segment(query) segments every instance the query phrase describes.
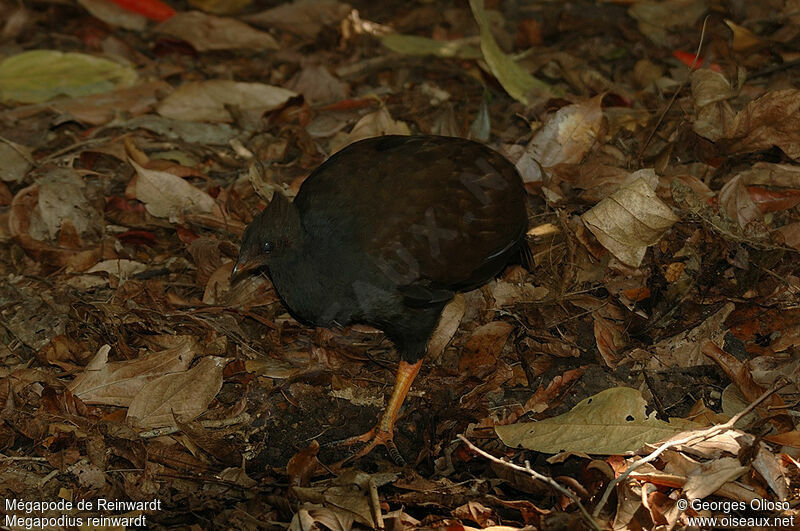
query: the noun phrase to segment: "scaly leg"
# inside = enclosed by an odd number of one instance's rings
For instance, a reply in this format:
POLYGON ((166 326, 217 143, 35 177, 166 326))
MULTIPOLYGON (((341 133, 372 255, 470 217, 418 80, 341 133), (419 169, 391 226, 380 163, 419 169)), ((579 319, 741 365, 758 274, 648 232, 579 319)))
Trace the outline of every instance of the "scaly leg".
POLYGON ((380 420, 376 426, 364 434, 346 439, 337 444, 344 446, 349 446, 361 443, 366 444, 359 451, 337 464, 340 466, 350 461, 360 458, 372 451, 376 446, 381 445, 385 446, 391 458, 396 464, 401 465, 406 464, 393 440, 393 430, 399 411, 420 368, 423 360, 421 359, 412 365, 402 360, 399 365, 392 394, 380 420))

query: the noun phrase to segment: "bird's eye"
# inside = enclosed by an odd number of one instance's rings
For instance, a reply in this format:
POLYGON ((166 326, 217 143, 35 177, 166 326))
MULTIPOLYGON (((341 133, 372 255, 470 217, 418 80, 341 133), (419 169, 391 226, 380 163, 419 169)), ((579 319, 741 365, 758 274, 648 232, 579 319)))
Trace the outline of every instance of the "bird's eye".
POLYGON ((266 253, 270 253, 273 249, 273 243, 270 241, 268 241, 264 243, 263 247, 263 251, 266 253))

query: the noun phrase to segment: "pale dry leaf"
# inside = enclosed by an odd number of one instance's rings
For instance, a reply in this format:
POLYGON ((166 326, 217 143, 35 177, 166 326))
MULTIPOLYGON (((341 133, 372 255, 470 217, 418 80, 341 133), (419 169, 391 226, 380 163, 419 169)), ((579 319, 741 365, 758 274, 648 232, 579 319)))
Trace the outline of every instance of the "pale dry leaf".
POLYGON ((137 173, 131 180, 125 194, 142 202, 149 213, 155 217, 166 218, 173 222, 180 220, 185 214, 207 214, 211 213, 220 214, 220 210, 214 199, 205 192, 195 187, 183 179, 171 173, 144 168, 129 158, 137 173))
POLYGON ((654 412, 648 416, 646 412, 647 403, 637 389, 618 387, 606 390, 583 400, 567 413, 535 422, 528 422, 494 427, 503 444, 512 447, 520 447, 547 453, 566 451, 606 455, 620 454, 636 450, 646 443, 659 441, 697 425, 681 419, 672 419, 668 422, 657 419, 654 412))
POLYGON ((83 179, 73 170, 65 168, 59 168, 51 171, 37 180, 39 194, 36 212, 32 215, 31 236, 37 239, 55 238, 65 221, 69 220, 80 236, 99 236, 102 231, 102 221, 100 213, 94 204, 86 197, 86 185, 83 179), (44 233, 38 231, 37 223, 38 219, 43 223, 44 233))
POLYGON ((598 139, 604 123, 601 105, 602 94, 586 101, 562 107, 536 134, 517 163, 517 167, 526 183, 541 180, 541 176, 531 170, 531 166, 540 166, 545 169, 561 164, 577 164, 583 159, 598 139), (536 164, 530 162, 535 160, 536 164))
POLYGON ((680 220, 666 204, 661 201, 643 179, 639 179, 603 200, 581 216, 584 223, 602 245, 621 261, 629 266, 638 267, 642 260, 648 246, 655 244, 672 225, 680 220))
POLYGON ((198 51, 246 49, 260 51, 280 48, 272 36, 267 33, 257 30, 246 24, 233 18, 215 16, 198 11, 189 11, 178 13, 156 26, 153 31, 170 35, 186 41, 198 51))
POLYGON ((697 69, 692 74, 692 96, 694 101, 695 115, 692 126, 697 134, 712 141, 716 141, 724 137, 726 131, 730 128, 735 116, 733 109, 728 101, 736 96, 738 92, 723 74, 707 69, 697 69))
POLYGON ((408 126, 405 122, 394 120, 386 109, 382 108, 374 112, 364 115, 355 125, 349 134, 339 133, 331 139, 331 154, 354 142, 367 138, 385 135, 410 135, 410 130, 408 126))
POLYGON ((427 352, 431 359, 437 358, 444 350, 455 334, 464 316, 466 308, 466 300, 462 294, 458 293, 445 307, 443 311, 437 327, 434 331, 429 342, 427 352))
POLYGON ((724 457, 707 462, 702 463, 694 470, 690 472, 685 483, 683 488, 684 494, 687 499, 701 499, 715 492, 725 484, 736 479, 749 470, 749 467, 742 466, 738 458, 732 457, 724 457))
POLYGON ((238 82, 227 80, 210 80, 206 81, 184 83, 169 95, 158 105, 157 112, 164 117, 186 121, 233 122, 233 118, 226 107, 233 106, 241 110, 251 110, 260 113, 274 109, 282 105, 290 98, 296 96, 295 92, 280 87, 259 83, 238 82))
POLYGON ((83 401, 90 404, 103 404, 127 407, 146 383, 169 373, 185 371, 193 359, 199 346, 192 336, 169 336, 165 338, 173 344, 169 348, 141 356, 136 359, 109 363, 108 358, 110 347, 106 345, 100 348, 83 373, 79 374, 68 387, 72 393, 83 401))
POLYGON ((96 273, 106 273, 117 278, 122 282, 147 269, 146 265, 140 262, 124 259, 112 259, 99 262, 86 270, 85 274, 69 280, 69 284, 77 288, 87 289, 89 288, 108 284, 108 280, 96 275, 96 273))
POLYGON ((131 401, 128 411, 127 418, 133 426, 141 428, 152 428, 173 425, 175 420, 183 422, 191 421, 206 411, 208 406, 222 387, 222 371, 228 360, 221 357, 205 356, 193 367, 186 371, 165 374, 145 384, 131 401))

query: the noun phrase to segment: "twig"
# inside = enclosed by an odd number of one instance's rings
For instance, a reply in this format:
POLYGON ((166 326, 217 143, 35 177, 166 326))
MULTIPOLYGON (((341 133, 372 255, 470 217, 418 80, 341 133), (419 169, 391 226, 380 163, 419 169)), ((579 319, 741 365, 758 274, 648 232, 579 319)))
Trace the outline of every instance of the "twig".
POLYGON ((699 58, 702 49, 706 27, 709 16, 706 16, 703 22, 700 39, 696 53, 690 68, 689 66, 690 75, 685 79, 674 93, 646 140, 639 151, 638 159, 641 162, 645 150, 646 150, 663 121, 666 115, 674 104, 677 98, 691 79, 691 73, 695 68, 699 58))
POLYGON ((527 460, 524 467, 509 462, 491 455, 476 446, 472 443, 464 436, 460 434, 457 436, 474 452, 493 462, 512 469, 529 474, 532 477, 547 484, 560 493, 566 496, 574 502, 580 511, 584 519, 590 527, 596 531, 601 531, 601 527, 597 523, 595 519, 589 513, 575 494, 561 485, 552 478, 541 474, 533 470, 530 466, 527 460))
POLYGON ((688 436, 681 439, 667 441, 650 454, 633 463, 619 476, 610 482, 603 495, 593 512, 593 516, 597 517, 604 507, 615 487, 630 476, 634 471, 642 466, 655 460, 665 451, 674 447, 707 439, 731 429, 739 420, 750 412, 767 398, 789 383, 782 378, 773 387, 766 391, 754 401, 728 421, 705 429, 691 432, 688 436))

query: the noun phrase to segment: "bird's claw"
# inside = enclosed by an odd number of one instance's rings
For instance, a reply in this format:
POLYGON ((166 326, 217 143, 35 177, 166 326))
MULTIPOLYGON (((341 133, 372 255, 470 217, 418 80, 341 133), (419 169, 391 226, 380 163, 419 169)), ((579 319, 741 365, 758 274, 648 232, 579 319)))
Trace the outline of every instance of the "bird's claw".
POLYGON ((381 445, 386 447, 388 453, 393 462, 399 466, 404 466, 406 462, 400 453, 393 439, 393 433, 376 427, 360 435, 329 443, 325 446, 339 446, 344 447, 349 446, 364 445, 343 460, 335 464, 333 468, 339 468, 370 453, 375 447, 381 445))

